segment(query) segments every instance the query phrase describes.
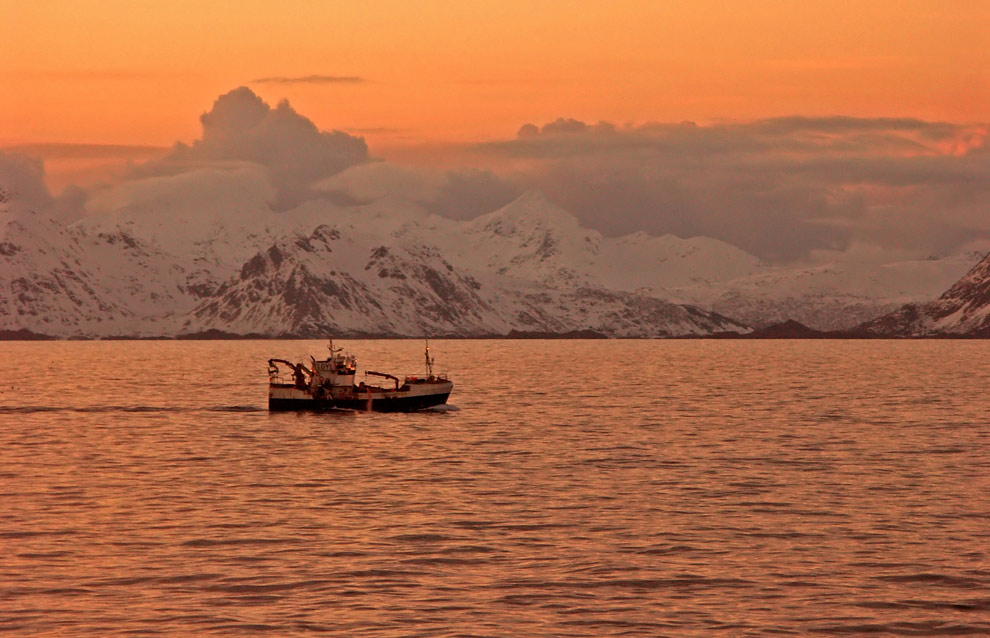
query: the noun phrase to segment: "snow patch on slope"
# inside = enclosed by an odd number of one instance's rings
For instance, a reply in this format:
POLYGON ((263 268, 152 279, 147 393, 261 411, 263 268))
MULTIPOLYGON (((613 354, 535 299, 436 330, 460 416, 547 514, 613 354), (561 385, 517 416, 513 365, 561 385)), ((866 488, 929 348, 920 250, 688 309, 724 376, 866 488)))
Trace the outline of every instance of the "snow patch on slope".
POLYGON ((934 301, 921 304, 908 304, 888 314, 866 323, 863 327, 868 331, 887 336, 922 336, 936 334, 990 334, 990 253, 934 301))

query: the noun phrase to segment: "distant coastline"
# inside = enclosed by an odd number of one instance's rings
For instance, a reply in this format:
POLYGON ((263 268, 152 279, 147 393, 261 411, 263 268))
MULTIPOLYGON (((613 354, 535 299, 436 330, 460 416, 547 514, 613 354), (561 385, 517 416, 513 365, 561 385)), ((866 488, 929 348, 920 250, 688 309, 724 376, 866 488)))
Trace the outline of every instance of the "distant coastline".
MULTIPOLYGON (((819 331, 791 319, 747 333, 725 332, 697 335, 685 335, 661 337, 612 337, 604 333, 589 329, 560 332, 511 330, 505 334, 456 335, 452 334, 417 335, 402 335, 390 333, 334 332, 336 338, 347 339, 399 340, 427 338, 453 340, 587 340, 592 339, 639 340, 899 340, 990 339, 990 330, 983 330, 972 333, 936 333, 920 335, 897 335, 877 334, 858 328, 836 331, 819 331)), ((289 334, 235 333, 212 329, 204 332, 151 336, 122 335, 94 337, 80 336, 61 337, 39 333, 26 329, 0 330, 0 341, 220 341, 243 340, 310 340, 324 338, 320 336, 289 334)))

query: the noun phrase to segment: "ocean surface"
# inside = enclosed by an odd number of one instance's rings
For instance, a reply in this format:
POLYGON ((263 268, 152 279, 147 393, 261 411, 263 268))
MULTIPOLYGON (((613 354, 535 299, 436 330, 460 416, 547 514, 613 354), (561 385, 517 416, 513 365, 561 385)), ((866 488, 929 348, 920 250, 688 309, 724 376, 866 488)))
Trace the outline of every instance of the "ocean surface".
MULTIPOLYGON (((451 411, 393 415, 268 413, 266 360, 326 353, 324 341, 0 343, 0 632, 11 636, 304 635, 377 636, 990 636, 990 341, 436 341, 431 350, 455 383, 451 411)), ((416 373, 422 370, 422 341, 338 341, 358 356, 359 368, 416 373)))

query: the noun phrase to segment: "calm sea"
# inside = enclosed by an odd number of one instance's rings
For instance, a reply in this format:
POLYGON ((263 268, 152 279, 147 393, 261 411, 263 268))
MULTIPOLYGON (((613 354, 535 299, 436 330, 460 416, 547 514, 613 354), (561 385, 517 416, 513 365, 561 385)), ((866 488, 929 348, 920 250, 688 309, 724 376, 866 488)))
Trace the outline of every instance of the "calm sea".
MULTIPOLYGON (((990 625, 990 342, 897 341, 438 341, 431 345, 439 365, 456 381, 449 412, 409 414, 269 414, 266 408, 266 359, 326 353, 324 342, 102 342, 0 343, 0 631, 16 636, 295 635, 400 636, 586 636, 989 635, 990 625)), ((423 344, 417 341, 347 341, 362 368, 419 373, 423 344)))

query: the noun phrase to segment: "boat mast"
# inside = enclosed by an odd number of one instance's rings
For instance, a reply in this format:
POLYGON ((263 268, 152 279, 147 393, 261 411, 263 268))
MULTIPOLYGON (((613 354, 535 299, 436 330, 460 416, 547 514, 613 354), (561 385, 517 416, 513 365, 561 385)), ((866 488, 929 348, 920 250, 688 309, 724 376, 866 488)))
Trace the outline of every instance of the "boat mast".
POLYGON ((425 352, 425 358, 427 371, 429 377, 433 377, 433 360, 430 356, 429 351, 429 343, 427 337, 426 341, 425 352))

